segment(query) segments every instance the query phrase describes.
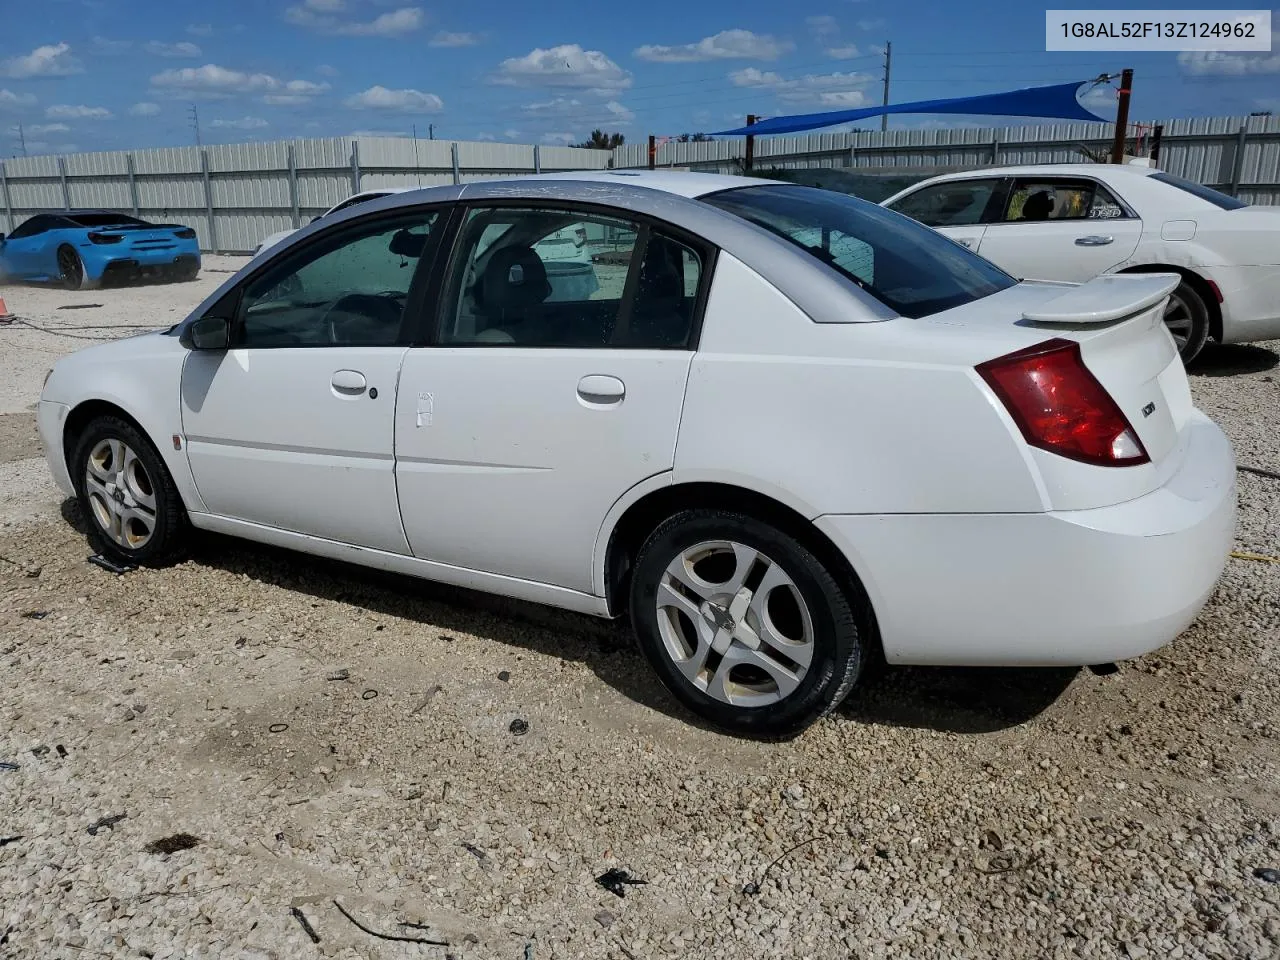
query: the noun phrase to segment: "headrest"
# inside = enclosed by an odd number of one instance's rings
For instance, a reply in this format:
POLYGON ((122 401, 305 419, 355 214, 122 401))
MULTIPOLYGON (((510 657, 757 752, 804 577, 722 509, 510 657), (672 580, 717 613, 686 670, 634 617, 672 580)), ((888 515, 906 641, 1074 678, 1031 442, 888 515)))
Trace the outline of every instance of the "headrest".
POLYGON ((551 292, 545 266, 531 247, 513 246, 495 252, 484 272, 481 284, 481 303, 486 310, 492 312, 518 310, 542 303, 551 292))

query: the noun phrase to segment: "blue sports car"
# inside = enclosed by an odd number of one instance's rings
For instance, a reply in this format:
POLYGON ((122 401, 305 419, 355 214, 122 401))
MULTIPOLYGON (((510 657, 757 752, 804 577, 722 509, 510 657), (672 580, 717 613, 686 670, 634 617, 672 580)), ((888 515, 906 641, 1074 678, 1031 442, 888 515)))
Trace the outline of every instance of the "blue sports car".
POLYGON ((103 210, 73 210, 32 216, 7 236, 0 234, 0 279, 57 282, 70 289, 88 289, 109 281, 153 274, 176 280, 194 280, 200 269, 200 253, 195 230, 182 225, 156 225, 125 214, 103 210))

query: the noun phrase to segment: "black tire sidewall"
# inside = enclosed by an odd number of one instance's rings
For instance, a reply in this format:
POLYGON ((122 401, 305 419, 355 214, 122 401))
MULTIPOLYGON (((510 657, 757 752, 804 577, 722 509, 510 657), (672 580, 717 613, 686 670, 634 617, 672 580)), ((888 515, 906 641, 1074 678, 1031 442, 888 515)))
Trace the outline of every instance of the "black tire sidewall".
POLYGON ((642 547, 631 579, 630 614, 639 647, 667 689, 683 704, 712 725, 736 734, 771 739, 793 736, 835 707, 856 681, 866 657, 847 592, 809 549, 785 532, 746 515, 727 511, 693 510, 672 517, 657 528, 642 547), (758 550, 782 567, 796 585, 809 610, 814 629, 815 656, 798 688, 786 699, 765 707, 736 707, 713 698, 693 687, 670 659, 659 632, 656 596, 661 577, 670 561, 690 546, 708 540, 733 540, 758 550))
POLYGON ((77 251, 70 247, 62 247, 59 252, 63 249, 70 251, 71 255, 75 257, 79 268, 76 277, 72 278, 64 275, 59 262, 59 280, 66 290, 79 290, 85 288, 85 273, 83 260, 79 255, 77 251))
POLYGON ((168 470, 152 444, 134 425, 118 417, 104 416, 94 420, 84 429, 74 446, 70 466, 79 506, 91 546, 99 553, 116 561, 139 566, 162 566, 175 560, 184 545, 187 526, 185 510, 168 470), (156 500, 156 522, 152 538, 138 550, 130 550, 114 542, 99 525, 88 497, 85 479, 87 460, 92 449, 104 439, 117 439, 128 445, 141 460, 151 480, 156 500))
POLYGON ((1197 290, 1184 279, 1174 292, 1186 304, 1192 319, 1192 329, 1186 344, 1179 353, 1185 365, 1190 364, 1201 353, 1208 339, 1209 331, 1209 312, 1204 300, 1197 290))

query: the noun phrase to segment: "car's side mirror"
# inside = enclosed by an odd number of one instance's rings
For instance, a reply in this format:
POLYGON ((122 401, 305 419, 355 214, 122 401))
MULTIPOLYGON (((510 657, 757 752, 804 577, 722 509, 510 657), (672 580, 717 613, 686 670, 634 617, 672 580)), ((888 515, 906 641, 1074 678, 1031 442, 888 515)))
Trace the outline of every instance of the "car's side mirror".
POLYGON ((229 348, 231 324, 229 320, 223 317, 202 317, 189 325, 181 341, 188 349, 201 350, 224 350, 229 348))

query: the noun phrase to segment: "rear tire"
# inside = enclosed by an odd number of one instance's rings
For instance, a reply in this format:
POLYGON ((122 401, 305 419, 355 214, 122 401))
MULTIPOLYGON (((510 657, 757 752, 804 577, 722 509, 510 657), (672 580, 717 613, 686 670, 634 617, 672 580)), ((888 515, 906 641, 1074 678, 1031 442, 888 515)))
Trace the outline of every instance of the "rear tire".
POLYGON ((78 254, 72 247, 65 245, 57 250, 57 261, 59 269, 59 281, 64 288, 70 290, 77 290, 86 289, 85 273, 82 261, 78 254))
POLYGON ((190 527, 185 508, 167 467, 149 440, 132 424, 116 416, 102 416, 90 422, 76 442, 69 465, 92 549, 122 564, 149 566, 165 566, 180 559, 188 544, 190 527))
POLYGON ((639 645, 667 689, 689 709, 714 726, 735 734, 772 739, 794 736, 836 707, 855 685, 867 660, 869 645, 859 632, 856 604, 861 604, 805 545, 782 530, 742 513, 696 508, 676 514, 660 525, 641 547, 631 580, 630 615, 639 645))
POLYGON ((1208 339, 1210 322, 1208 308, 1198 291, 1184 279, 1171 295, 1164 317, 1165 322, 1174 338, 1184 365, 1189 365, 1203 349, 1208 339))

